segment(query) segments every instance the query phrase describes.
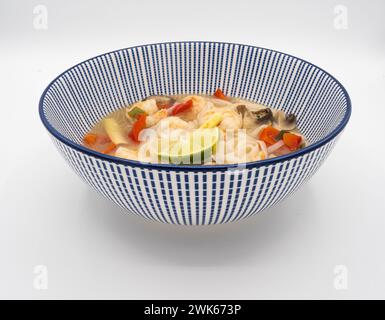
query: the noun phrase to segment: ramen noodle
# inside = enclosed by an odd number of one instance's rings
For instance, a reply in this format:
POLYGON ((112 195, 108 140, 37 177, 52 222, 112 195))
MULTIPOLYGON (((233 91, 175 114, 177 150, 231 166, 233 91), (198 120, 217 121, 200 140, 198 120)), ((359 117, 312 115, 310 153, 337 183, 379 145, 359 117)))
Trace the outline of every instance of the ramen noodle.
POLYGON ((194 95, 152 96, 110 114, 97 123, 84 137, 83 142, 85 146, 95 151, 120 158, 145 162, 160 163, 207 165, 242 163, 258 161, 288 154, 307 146, 306 138, 298 131, 296 116, 279 110, 246 100, 227 96, 218 88, 213 95, 194 95))

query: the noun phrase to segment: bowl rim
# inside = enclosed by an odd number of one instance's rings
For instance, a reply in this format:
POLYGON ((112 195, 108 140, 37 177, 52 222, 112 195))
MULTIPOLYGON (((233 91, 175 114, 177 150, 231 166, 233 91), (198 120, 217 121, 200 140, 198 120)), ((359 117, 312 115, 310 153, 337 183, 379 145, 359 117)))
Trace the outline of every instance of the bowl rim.
POLYGON ((245 44, 215 41, 203 41, 196 40, 192 41, 177 41, 161 42, 138 45, 119 49, 100 54, 82 61, 72 66, 61 73, 50 82, 43 92, 39 100, 39 115, 43 124, 51 135, 66 145, 76 150, 91 156, 114 163, 133 167, 137 167, 170 171, 224 171, 259 167, 263 167, 302 156, 319 148, 331 141, 341 133, 346 126, 350 118, 352 110, 350 97, 344 86, 332 75, 328 72, 314 64, 306 60, 287 53, 276 50, 263 47, 245 44), (323 72, 334 81, 341 88, 342 92, 346 99, 346 111, 340 123, 328 134, 323 138, 316 142, 304 148, 286 155, 280 156, 274 158, 243 163, 215 165, 187 165, 154 163, 150 163, 120 158, 104 154, 90 149, 74 142, 64 136, 53 127, 48 121, 44 114, 43 101, 48 91, 58 79, 71 70, 86 62, 108 55, 125 50, 149 46, 173 44, 192 44, 190 43, 201 44, 211 44, 241 46, 256 49, 266 50, 272 52, 285 55, 298 60, 316 68, 323 72))

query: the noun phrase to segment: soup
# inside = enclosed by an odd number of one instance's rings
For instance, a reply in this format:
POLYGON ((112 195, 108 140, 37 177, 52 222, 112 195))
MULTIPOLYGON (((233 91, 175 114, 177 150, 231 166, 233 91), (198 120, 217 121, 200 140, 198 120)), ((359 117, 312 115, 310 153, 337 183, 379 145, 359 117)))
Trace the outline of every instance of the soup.
POLYGON ((245 100, 227 96, 218 88, 213 95, 192 95, 152 96, 108 115, 93 127, 84 137, 83 142, 86 147, 105 154, 121 158, 153 163, 191 164, 208 165, 242 163, 262 160, 288 154, 307 146, 306 138, 298 131, 296 115, 245 100))

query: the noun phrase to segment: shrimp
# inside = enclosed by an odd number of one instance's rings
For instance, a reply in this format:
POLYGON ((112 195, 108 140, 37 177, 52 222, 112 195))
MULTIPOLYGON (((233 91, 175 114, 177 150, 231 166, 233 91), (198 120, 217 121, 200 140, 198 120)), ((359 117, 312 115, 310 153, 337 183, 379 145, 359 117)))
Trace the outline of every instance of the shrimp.
MULTIPOLYGON (((158 110, 157 104, 155 99, 150 99, 146 100, 140 101, 134 104, 127 109, 127 112, 134 109, 134 108, 138 108, 145 112, 148 116, 149 115, 156 113, 158 110)), ((127 116, 130 120, 130 117, 127 113, 127 116)))
POLYGON ((241 116, 235 109, 231 108, 220 108, 225 110, 222 113, 223 120, 221 122, 219 126, 219 128, 225 131, 225 130, 240 129, 242 128, 242 118, 241 116))
POLYGON ((212 105, 211 108, 204 109, 202 110, 198 113, 196 118, 199 126, 203 125, 205 123, 216 113, 217 113, 216 108, 215 109, 212 105))
POLYGON ((183 120, 176 116, 171 116, 161 120, 157 125, 157 129, 162 129, 166 128, 173 129, 179 128, 184 129, 189 127, 189 123, 188 122, 183 120))
POLYGON ((146 119, 146 127, 151 127, 155 125, 160 121, 168 116, 168 113, 166 109, 162 109, 149 116, 146 119))

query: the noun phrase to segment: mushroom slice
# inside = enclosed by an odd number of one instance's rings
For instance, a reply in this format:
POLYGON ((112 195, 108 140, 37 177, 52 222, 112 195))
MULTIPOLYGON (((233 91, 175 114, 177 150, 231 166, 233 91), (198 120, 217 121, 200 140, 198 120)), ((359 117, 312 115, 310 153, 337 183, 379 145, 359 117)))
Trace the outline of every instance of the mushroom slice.
POLYGON ((242 123, 242 128, 247 129, 251 129, 255 127, 256 123, 258 127, 260 126, 272 123, 272 119, 271 110, 265 107, 261 108, 255 108, 255 105, 250 105, 241 103, 236 106, 237 113, 241 115, 242 123))
POLYGON ((297 125, 297 123, 296 116, 293 114, 287 114, 284 112, 280 110, 278 111, 277 111, 275 116, 275 120, 278 126, 281 130, 286 130, 288 131, 296 129, 297 125))
POLYGON ((273 114, 271 109, 269 108, 265 108, 255 111, 253 111, 252 114, 256 121, 259 125, 266 124, 271 125, 273 120, 273 114))
POLYGON ((258 122, 261 122, 270 121, 273 119, 273 115, 271 109, 269 108, 265 108, 254 112, 252 112, 258 122))
POLYGON ((242 119, 247 111, 247 107, 243 104, 239 104, 241 105, 237 105, 236 110, 237 108, 237 112, 242 116, 242 119))
POLYGON ((175 99, 169 96, 151 96, 145 99, 146 100, 153 99, 155 100, 158 107, 168 106, 172 106, 176 101, 175 99))

